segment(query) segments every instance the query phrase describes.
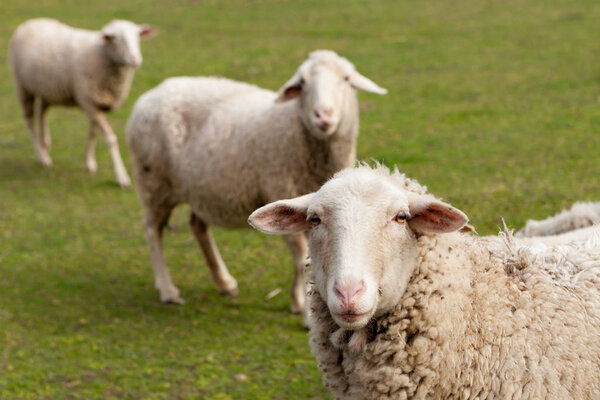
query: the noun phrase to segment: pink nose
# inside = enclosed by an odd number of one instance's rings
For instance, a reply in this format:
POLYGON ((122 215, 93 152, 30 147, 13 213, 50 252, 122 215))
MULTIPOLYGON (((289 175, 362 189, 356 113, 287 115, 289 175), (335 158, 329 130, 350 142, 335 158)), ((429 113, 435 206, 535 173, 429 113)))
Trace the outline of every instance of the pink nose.
POLYGON ((314 110, 314 113, 316 117, 320 120, 330 120, 333 115, 333 109, 329 107, 326 107, 322 108, 318 108, 314 110))
POLYGON ((346 284, 342 286, 335 283, 333 289, 335 294, 342 303, 343 308, 348 311, 354 310, 357 301, 360 297, 362 293, 366 290, 366 286, 364 280, 361 280, 359 283, 353 282, 346 284))
POLYGON ((326 131, 329 129, 332 124, 333 108, 319 108, 314 110, 314 114, 317 119, 318 125, 321 130, 326 131))

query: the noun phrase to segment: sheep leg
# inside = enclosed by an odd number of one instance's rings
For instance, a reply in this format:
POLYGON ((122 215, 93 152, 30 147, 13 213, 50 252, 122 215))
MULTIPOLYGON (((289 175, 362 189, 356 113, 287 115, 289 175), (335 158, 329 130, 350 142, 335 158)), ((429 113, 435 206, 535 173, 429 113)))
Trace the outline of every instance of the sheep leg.
POLYGON ((191 211, 189 221, 190 227, 206 259, 213 280, 221 294, 235 296, 239 294, 237 282, 234 277, 230 274, 219 252, 215 242, 211 234, 210 228, 191 211))
POLYGON ((122 187, 131 187, 131 181, 122 160, 119 149, 117 138, 104 114, 99 111, 95 111, 92 115, 92 121, 96 123, 102 132, 108 145, 112 160, 117 182, 122 187))
POLYGON ((287 235, 283 237, 292 253, 295 265, 295 273, 291 291, 291 296, 292 304, 291 309, 292 313, 301 313, 306 317, 305 306, 305 287, 304 270, 307 262, 308 250, 307 239, 305 234, 302 232, 297 234, 287 235))
POLYGON ((180 296, 178 288, 173 283, 164 258, 162 247, 162 233, 167 223, 172 210, 172 206, 161 205, 163 206, 152 208, 146 208, 146 212, 144 220, 145 233, 150 251, 155 277, 155 288, 159 291, 161 302, 173 304, 184 304, 184 300, 180 296))
POLYGON ((37 108, 38 112, 40 134, 39 134, 41 146, 49 153, 51 146, 51 137, 49 128, 46 117, 46 114, 50 104, 42 99, 40 98, 37 104, 37 108))
POLYGON ((41 164, 48 167, 52 165, 52 161, 48 153, 41 145, 35 127, 35 115, 34 108, 35 98, 32 94, 27 92, 25 89, 17 85, 18 96, 30 134, 35 150, 38 159, 41 164))
POLYGON ((87 169, 91 174, 95 174, 97 171, 97 163, 95 157, 96 132, 96 124, 92 122, 90 124, 85 159, 87 169))

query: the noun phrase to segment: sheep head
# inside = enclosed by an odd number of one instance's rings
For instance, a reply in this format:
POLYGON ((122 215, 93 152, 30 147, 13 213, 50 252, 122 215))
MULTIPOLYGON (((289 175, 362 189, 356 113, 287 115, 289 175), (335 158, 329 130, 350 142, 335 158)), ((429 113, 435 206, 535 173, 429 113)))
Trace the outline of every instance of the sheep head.
POLYGON ((103 27, 101 31, 102 40, 107 51, 112 60, 116 63, 130 66, 135 68, 141 66, 143 60, 141 53, 139 40, 142 38, 146 39, 152 37, 156 34, 156 28, 146 24, 139 25, 129 21, 123 20, 113 20, 103 27))
POLYGON ((406 190, 400 179, 406 179, 396 172, 392 174, 385 168, 373 169, 363 166, 358 168, 341 171, 316 192, 293 199, 277 201, 256 210, 249 218, 249 222, 253 227, 266 233, 285 234, 310 230, 310 253, 316 288, 327 305, 334 320, 342 328, 351 330, 363 328, 372 317, 381 315, 390 310, 398 303, 405 291, 417 262, 417 232, 429 232, 440 233, 457 231, 469 221, 463 212, 426 194, 419 194, 406 190))
POLYGON ((294 75, 278 92, 277 102, 284 102, 292 99, 299 98, 300 104, 300 117, 305 127, 316 137, 320 139, 325 139, 335 133, 348 113, 358 113, 357 109, 352 109, 348 106, 350 99, 355 97, 355 89, 357 89, 379 94, 384 94, 388 91, 380 87, 372 81, 356 71, 352 63, 332 51, 325 50, 313 51, 307 60, 302 63, 294 75))

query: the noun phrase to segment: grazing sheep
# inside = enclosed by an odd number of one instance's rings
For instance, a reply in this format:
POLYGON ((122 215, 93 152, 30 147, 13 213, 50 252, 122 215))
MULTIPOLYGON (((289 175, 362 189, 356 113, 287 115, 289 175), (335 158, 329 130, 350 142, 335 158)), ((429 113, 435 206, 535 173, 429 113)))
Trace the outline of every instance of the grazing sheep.
POLYGON ((95 136, 97 128, 103 133, 111 154, 117 181, 121 187, 130 187, 130 180, 119 153, 117 138, 103 112, 120 107, 128 95, 135 68, 141 66, 142 60, 138 38, 150 38, 156 30, 148 25, 139 25, 125 20, 113 20, 99 31, 82 30, 65 25, 56 20, 43 18, 29 20, 20 25, 15 31, 9 45, 9 58, 19 99, 39 161, 46 167, 52 164, 49 152, 51 140, 46 120, 46 111, 50 105, 78 106, 85 112, 90 121, 86 158, 87 169, 94 174, 97 170, 95 155, 95 136), (36 129, 34 114, 36 113, 40 129, 36 129))
POLYGON ((256 210, 248 220, 254 227, 266 233, 289 234, 310 229, 310 252, 314 282, 308 296, 311 348, 324 375, 325 385, 339 398, 362 399, 518 399, 600 399, 600 254, 598 233, 587 241, 534 250, 506 234, 503 249, 489 250, 487 239, 456 232, 468 221, 464 213, 430 195, 413 193, 405 189, 405 176, 381 167, 374 169, 363 166, 342 171, 315 193, 289 200, 278 201, 256 210))
MULTIPOLYGON (((382 94, 387 92, 356 71, 352 64, 332 51, 314 51, 277 93, 245 83, 214 77, 182 77, 169 79, 138 98, 126 129, 127 140, 132 156, 134 178, 145 213, 145 228, 155 273, 155 282, 162 302, 183 303, 179 291, 172 282, 161 249, 161 235, 172 209, 180 202, 191 206, 190 226, 206 258, 213 280, 222 294, 237 294, 237 282, 229 273, 210 233, 209 226, 246 227, 249 214, 258 207, 278 199, 298 196, 315 190, 336 172, 354 163, 359 124, 359 113, 356 89, 382 94)), ((285 236, 296 266, 292 294, 292 312, 304 312, 304 268, 307 251, 306 234, 299 233, 285 236)))
POLYGON ((569 210, 565 210, 555 215, 540 221, 532 220, 528 220, 523 228, 515 234, 518 237, 523 237, 542 236, 555 235, 573 230, 590 226, 600 223, 600 202, 576 202, 569 210))

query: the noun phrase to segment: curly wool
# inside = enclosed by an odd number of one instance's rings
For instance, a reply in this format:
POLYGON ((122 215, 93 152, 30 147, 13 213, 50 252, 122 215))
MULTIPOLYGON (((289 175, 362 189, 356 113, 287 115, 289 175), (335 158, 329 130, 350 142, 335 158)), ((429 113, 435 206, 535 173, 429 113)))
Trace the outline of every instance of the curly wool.
POLYGON ((517 241, 506 240, 504 249, 489 250, 484 239, 453 233, 440 235, 423 235, 418 239, 419 255, 418 264, 406 292, 395 309, 370 323, 367 341, 361 351, 354 350, 347 344, 352 333, 346 335, 338 349, 332 343, 332 334, 338 330, 317 290, 309 290, 311 348, 324 375, 325 386, 339 399, 398 399, 421 398, 475 399, 496 398, 533 399, 600 398, 600 256, 592 238, 587 244, 575 244, 542 252, 526 248, 517 241))

